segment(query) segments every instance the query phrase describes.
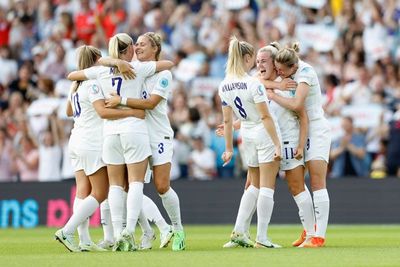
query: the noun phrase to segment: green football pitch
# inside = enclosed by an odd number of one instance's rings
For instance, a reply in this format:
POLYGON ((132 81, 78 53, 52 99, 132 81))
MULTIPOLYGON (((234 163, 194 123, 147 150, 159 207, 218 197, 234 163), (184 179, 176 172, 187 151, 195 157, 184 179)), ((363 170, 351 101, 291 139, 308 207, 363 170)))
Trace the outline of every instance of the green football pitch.
MULTIPOLYGON (((53 239, 55 228, 39 228, 26 230, 18 229, 0 229, 0 266, 26 266, 30 267, 41 266, 77 266, 81 267, 92 266, 188 266, 291 266, 295 267, 304 266, 400 266, 400 225, 329 225, 326 248, 313 249, 291 248, 290 243, 297 238, 301 230, 300 226, 284 225, 270 225, 269 235, 275 243, 282 245, 282 249, 255 249, 245 248, 223 249, 222 245, 228 240, 232 226, 191 226, 185 226, 187 238, 187 250, 178 252, 172 252, 170 247, 163 249, 158 249, 159 239, 155 240, 151 251, 123 252, 81 253, 70 253, 58 242, 53 239)), ((101 237, 102 233, 100 228, 91 230, 92 239, 98 241, 101 237)), ((255 235, 255 226, 252 226, 251 233, 255 235)))

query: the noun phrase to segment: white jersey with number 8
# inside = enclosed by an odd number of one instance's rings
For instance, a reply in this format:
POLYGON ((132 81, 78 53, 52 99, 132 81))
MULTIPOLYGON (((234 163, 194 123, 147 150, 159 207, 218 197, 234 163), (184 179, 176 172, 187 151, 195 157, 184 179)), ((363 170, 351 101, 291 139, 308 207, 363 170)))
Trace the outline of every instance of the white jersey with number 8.
MULTIPOLYGON (((255 104, 264 102, 268 105, 268 101, 264 86, 255 78, 247 75, 242 78, 225 78, 221 83, 219 87, 219 94, 223 106, 227 106, 231 107, 236 116, 241 120, 241 133, 243 138, 244 156, 248 166, 257 167, 259 163, 264 163, 273 161, 274 153, 274 145, 271 138, 265 129, 258 111, 255 104)), ((275 119, 273 119, 278 136, 280 137, 279 129, 275 119)))

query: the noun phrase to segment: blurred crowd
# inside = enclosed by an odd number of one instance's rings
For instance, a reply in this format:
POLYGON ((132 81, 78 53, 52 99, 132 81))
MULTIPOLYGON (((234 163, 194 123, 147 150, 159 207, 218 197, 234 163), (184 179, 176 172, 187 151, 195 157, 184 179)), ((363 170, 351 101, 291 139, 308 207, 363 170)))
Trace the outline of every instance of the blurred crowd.
POLYGON ((217 91, 218 84, 223 79, 229 39, 232 34, 249 42, 257 49, 273 41, 279 41, 283 46, 299 40, 302 59, 314 66, 318 74, 325 101, 324 107, 334 135, 329 176, 335 178, 350 176, 381 178, 388 176, 400 176, 400 29, 400 0, 210 0, 206 1, 188 0, 0 0, 0 181, 51 181, 74 178, 68 157, 68 140, 73 121, 64 113, 70 82, 64 77, 76 67, 75 49, 84 44, 91 44, 101 49, 106 57, 108 39, 116 33, 125 31, 135 39, 144 32, 151 31, 161 34, 164 39, 162 57, 175 61, 173 92, 170 101, 170 119, 175 132, 172 179, 185 178, 204 180, 219 178, 245 177, 245 168, 240 156, 240 134, 235 133, 235 159, 223 169, 221 155, 224 150, 224 139, 216 136, 214 130, 222 121, 221 106, 217 91))

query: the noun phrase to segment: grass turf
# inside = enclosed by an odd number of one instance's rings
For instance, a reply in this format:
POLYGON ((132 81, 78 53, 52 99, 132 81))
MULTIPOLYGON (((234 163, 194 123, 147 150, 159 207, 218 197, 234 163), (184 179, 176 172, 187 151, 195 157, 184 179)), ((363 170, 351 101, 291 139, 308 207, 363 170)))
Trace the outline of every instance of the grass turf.
MULTIPOLYGON (((187 238, 187 250, 180 252, 171 252, 171 245, 166 249, 158 249, 159 238, 153 244, 154 248, 150 251, 129 252, 79 253, 70 253, 58 242, 53 240, 55 229, 50 228, 22 229, 0 229, 0 266, 83 266, 184 266, 278 266, 396 266, 400 266, 400 225, 329 225, 326 247, 317 249, 302 249, 290 247, 291 242, 299 236, 301 230, 300 226, 282 225, 271 225, 269 231, 269 235, 275 243, 283 245, 283 249, 247 249, 243 248, 223 249, 222 246, 228 239, 233 226, 185 226, 187 238)), ((94 229, 90 231, 94 241, 100 239, 102 234, 101 229, 94 229)), ((256 234, 254 225, 251 230, 254 236, 256 234)))

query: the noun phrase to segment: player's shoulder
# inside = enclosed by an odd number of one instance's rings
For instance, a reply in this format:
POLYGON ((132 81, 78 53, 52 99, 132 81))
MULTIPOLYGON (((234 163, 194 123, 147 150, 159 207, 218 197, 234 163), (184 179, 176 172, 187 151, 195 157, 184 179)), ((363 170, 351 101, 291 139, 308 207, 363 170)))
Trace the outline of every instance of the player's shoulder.
POLYGON ((109 72, 110 68, 111 67, 108 67, 100 65, 96 65, 89 68, 89 69, 95 72, 100 73, 109 72))
POLYGON ((81 87, 85 90, 86 90, 90 93, 98 94, 101 89, 101 84, 96 80, 87 80, 82 82, 81 87))
POLYGON ((150 65, 155 65, 155 62, 153 61, 144 61, 134 60, 130 62, 129 63, 135 68, 144 68, 150 65))
POLYGON ((172 74, 170 70, 165 70, 161 71, 153 75, 159 80, 165 79, 169 80, 172 80, 172 74))
POLYGON ((313 67, 309 64, 305 62, 300 60, 299 63, 299 68, 298 73, 301 74, 305 75, 309 75, 314 73, 314 71, 313 67))
POLYGON ((259 80, 257 76, 250 76, 250 75, 245 78, 246 83, 249 84, 250 87, 254 87, 259 88, 257 87, 263 86, 261 82, 259 80))

